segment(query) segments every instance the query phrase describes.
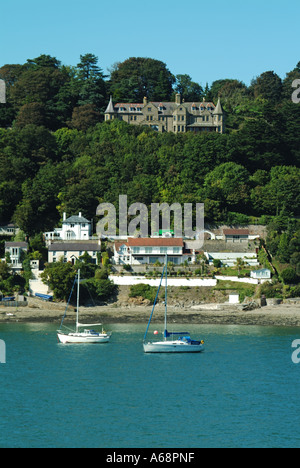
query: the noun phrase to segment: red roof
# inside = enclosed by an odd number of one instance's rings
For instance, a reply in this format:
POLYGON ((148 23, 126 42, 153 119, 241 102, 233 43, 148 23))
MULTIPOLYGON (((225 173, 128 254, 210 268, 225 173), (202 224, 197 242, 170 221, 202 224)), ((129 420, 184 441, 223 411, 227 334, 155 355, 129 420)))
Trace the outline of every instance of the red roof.
POLYGON ((183 247, 183 239, 181 238, 128 238, 128 242, 127 245, 130 246, 153 246, 161 247, 172 246, 176 246, 183 247))

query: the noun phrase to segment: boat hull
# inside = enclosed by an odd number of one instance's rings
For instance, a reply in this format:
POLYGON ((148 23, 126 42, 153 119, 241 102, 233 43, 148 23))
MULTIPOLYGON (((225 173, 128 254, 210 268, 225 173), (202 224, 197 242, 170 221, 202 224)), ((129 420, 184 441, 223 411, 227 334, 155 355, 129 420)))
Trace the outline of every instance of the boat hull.
POLYGON ((69 334, 57 333, 57 337, 59 342, 64 344, 77 343, 86 343, 97 344, 106 343, 110 341, 111 336, 107 334, 87 335, 89 334, 79 333, 71 333, 69 334))
POLYGON ((194 344, 186 343, 179 341, 165 341, 163 342, 151 342, 143 344, 145 353, 199 353, 204 351, 204 344, 194 344))

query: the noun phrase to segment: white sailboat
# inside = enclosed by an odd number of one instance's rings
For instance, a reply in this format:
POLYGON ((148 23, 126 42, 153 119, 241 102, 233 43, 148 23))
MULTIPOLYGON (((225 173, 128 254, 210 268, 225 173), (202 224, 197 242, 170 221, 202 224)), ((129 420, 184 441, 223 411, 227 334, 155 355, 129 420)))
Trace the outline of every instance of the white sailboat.
MULTIPOLYGON (((79 268, 74 284, 77 280, 77 301, 76 324, 76 328, 74 332, 65 333, 61 330, 66 312, 62 320, 60 329, 57 332, 57 337, 59 342, 64 344, 75 343, 106 343, 110 341, 111 335, 110 333, 106 333, 102 328, 102 333, 100 333, 86 327, 93 327, 102 325, 101 323, 87 324, 83 324, 79 323, 79 305, 80 283, 80 270, 79 268), (79 330, 83 328, 84 329, 82 332, 79 330)), ((70 298, 71 298, 72 293, 71 291, 70 298)))
POLYGON ((166 257, 166 262, 163 271, 160 284, 157 293, 144 338, 143 346, 145 353, 199 353, 204 351, 204 341, 196 341, 191 339, 189 332, 183 332, 169 333, 167 330, 167 255, 166 257), (147 335, 151 321, 158 296, 164 276, 165 276, 165 315, 164 338, 162 341, 152 342, 146 342, 147 335), (171 341, 167 339, 171 337, 171 341))

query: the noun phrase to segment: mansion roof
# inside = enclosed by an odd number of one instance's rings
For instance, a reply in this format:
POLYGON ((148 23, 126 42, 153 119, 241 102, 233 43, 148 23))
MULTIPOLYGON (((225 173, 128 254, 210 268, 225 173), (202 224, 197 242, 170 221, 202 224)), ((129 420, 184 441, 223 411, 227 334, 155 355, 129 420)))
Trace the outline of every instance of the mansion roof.
POLYGON ((183 102, 180 104, 173 102, 147 102, 146 104, 142 103, 116 103, 114 106, 111 99, 105 112, 106 113, 140 113, 144 107, 149 106, 154 106, 163 115, 171 115, 177 110, 181 110, 186 111, 190 113, 202 113, 200 114, 209 113, 223 113, 222 108, 219 101, 216 107, 215 104, 211 102, 183 102))

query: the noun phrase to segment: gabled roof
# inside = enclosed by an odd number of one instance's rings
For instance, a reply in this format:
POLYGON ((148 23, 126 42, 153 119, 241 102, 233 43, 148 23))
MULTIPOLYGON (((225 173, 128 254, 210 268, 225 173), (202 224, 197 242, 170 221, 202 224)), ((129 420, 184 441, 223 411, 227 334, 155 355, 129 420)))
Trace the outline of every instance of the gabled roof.
POLYGON ((126 242, 115 242, 114 246, 116 251, 118 252, 120 248, 120 247, 124 246, 128 247, 128 243, 126 242))

